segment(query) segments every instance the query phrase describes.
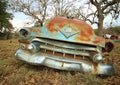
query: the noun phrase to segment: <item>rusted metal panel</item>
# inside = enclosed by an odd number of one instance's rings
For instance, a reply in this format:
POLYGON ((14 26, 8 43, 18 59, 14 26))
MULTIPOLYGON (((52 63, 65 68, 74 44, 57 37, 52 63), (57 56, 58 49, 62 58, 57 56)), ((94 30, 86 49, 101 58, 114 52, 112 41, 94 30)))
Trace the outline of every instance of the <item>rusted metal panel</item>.
MULTIPOLYGON (((78 20, 79 19, 69 19, 65 17, 57 17, 53 18, 47 21, 43 27, 39 28, 33 28, 27 27, 23 29, 27 29, 28 30, 30 34, 29 35, 33 37, 34 36, 47 38, 51 38, 53 39, 66 41, 78 43, 87 44, 98 46, 104 47, 105 46, 105 42, 104 38, 100 37, 95 35, 94 31, 91 26, 86 23, 86 22, 78 20)), ((29 38, 30 37, 26 38, 29 39, 29 38)))
POLYGON ((94 45, 98 45, 104 47, 105 43, 103 42, 105 42, 104 38, 96 36, 91 26, 89 26, 86 22, 78 20, 79 19, 69 19, 65 17, 57 17, 50 19, 45 25, 45 26, 41 28, 42 34, 41 38, 42 37, 43 37, 55 39, 67 41, 79 43, 94 45))

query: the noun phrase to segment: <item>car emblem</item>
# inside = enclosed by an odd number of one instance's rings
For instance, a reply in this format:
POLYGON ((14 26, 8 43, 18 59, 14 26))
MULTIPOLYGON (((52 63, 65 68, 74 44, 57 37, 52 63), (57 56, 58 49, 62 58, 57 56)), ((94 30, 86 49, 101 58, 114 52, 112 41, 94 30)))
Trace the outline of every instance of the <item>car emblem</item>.
POLYGON ((73 28, 66 26, 65 26, 61 29, 59 29, 59 28, 56 24, 55 28, 60 32, 67 38, 68 38, 79 33, 81 31, 77 31, 77 33, 74 29, 73 31, 73 28))
POLYGON ((65 31, 67 33, 71 33, 72 32, 72 28, 66 28, 65 31))

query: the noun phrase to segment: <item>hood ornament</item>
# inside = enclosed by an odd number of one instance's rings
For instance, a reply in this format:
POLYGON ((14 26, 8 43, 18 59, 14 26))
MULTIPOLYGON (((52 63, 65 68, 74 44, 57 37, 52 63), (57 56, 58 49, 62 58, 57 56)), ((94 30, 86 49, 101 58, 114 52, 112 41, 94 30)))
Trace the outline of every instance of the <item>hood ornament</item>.
POLYGON ((72 27, 65 26, 61 29, 59 29, 59 28, 56 24, 55 28, 62 34, 67 38, 71 37, 81 32, 79 31, 76 32, 75 29, 74 31, 72 27))

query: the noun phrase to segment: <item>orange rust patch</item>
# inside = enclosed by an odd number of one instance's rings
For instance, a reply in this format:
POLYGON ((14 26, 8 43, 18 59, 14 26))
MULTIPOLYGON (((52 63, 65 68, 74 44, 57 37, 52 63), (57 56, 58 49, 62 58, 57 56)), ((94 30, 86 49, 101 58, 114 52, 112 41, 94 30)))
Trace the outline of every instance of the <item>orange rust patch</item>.
POLYGON ((65 66, 64 65, 64 62, 63 61, 61 67, 65 66))
POLYGON ((28 28, 31 32, 35 32, 37 36, 38 35, 41 33, 41 30, 39 29, 28 27, 28 28))
POLYGON ((87 41, 87 42, 91 40, 91 39, 94 34, 94 32, 92 28, 90 28, 92 27, 87 24, 86 23, 86 22, 75 19, 71 20, 70 19, 70 23, 76 27, 78 32, 79 31, 81 32, 78 34, 79 35, 75 37, 75 40, 78 41, 87 41))
POLYGON ((67 19, 66 19, 62 17, 63 18, 57 17, 52 19, 47 23, 47 26, 46 26, 49 31, 52 32, 57 32, 59 30, 56 30, 55 25, 57 25, 61 30, 63 27, 63 26, 67 25, 67 19))
POLYGON ((30 43, 29 41, 22 40, 18 40, 18 42, 27 44, 31 44, 30 43))
POLYGON ((27 30, 28 28, 31 32, 33 29, 31 27, 27 27, 27 30))
POLYGON ((36 31, 37 33, 41 33, 41 30, 37 29, 36 31))
POLYGON ((41 37, 41 30, 40 29, 36 29, 36 31, 35 29, 36 35, 40 35, 41 37))
POLYGON ((58 29, 62 29, 65 25, 72 26, 73 27, 75 31, 80 31, 80 34, 77 36, 75 38, 76 41, 90 41, 92 37, 94 34, 94 32, 92 28, 87 24, 86 23, 86 22, 78 20, 79 19, 68 19, 65 17, 56 17, 52 19, 51 19, 47 24, 46 26, 49 31, 53 33, 53 32, 57 32, 59 30, 56 30, 55 25, 56 25, 60 28, 58 29))
POLYGON ((47 26, 46 26, 49 31, 53 33, 53 32, 57 32, 59 30, 56 30, 55 25, 56 25, 60 28, 58 29, 62 29, 65 25, 72 26, 70 27, 74 28, 74 31, 79 31, 77 32, 81 31, 80 32, 78 35, 78 36, 75 37, 75 40, 78 41, 83 41, 87 42, 91 41, 92 36, 93 38, 94 32, 91 26, 89 26, 86 22, 78 20, 79 19, 68 19, 65 17, 56 17, 52 19, 47 23, 47 26))
POLYGON ((82 26, 80 30, 80 34, 77 36, 76 36, 75 40, 81 41, 79 40, 83 41, 87 41, 87 42, 91 41, 91 37, 92 38, 94 34, 93 30, 89 27, 86 27, 82 26))
POLYGON ((97 36, 95 40, 94 39, 93 43, 98 44, 102 42, 103 41, 105 40, 101 37, 97 36))
POLYGON ((98 63, 94 63, 93 65, 94 73, 97 74, 98 72, 98 63))
POLYGON ((52 32, 57 32, 57 30, 53 27, 53 23, 51 21, 46 25, 48 26, 46 26, 49 31, 52 32))

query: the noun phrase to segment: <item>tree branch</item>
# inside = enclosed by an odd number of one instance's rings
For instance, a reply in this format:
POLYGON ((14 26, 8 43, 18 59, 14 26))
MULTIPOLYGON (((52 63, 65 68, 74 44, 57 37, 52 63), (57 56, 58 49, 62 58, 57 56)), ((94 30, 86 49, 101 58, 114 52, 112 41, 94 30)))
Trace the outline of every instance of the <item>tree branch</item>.
POLYGON ((108 8, 108 7, 120 2, 120 0, 114 0, 110 1, 109 2, 107 1, 105 2, 105 6, 102 8, 102 12, 103 11, 108 8))

